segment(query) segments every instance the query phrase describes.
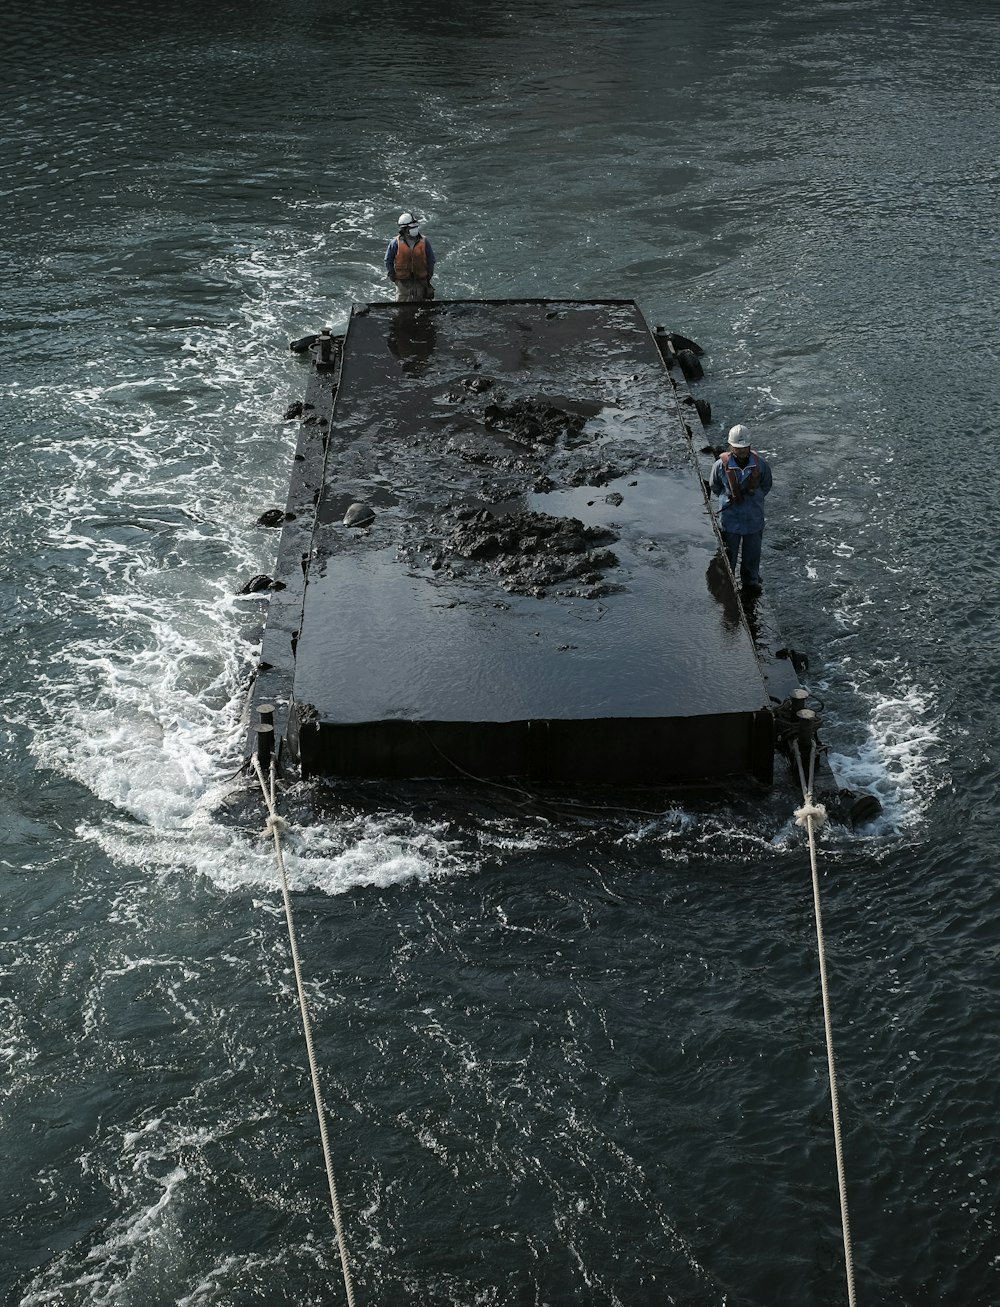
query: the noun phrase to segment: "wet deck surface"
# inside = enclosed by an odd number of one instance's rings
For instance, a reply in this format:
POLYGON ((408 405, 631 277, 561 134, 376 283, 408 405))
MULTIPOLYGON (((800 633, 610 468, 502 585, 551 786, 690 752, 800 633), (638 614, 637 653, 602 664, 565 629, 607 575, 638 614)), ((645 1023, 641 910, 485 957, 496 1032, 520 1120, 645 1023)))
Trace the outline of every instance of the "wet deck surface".
POLYGON ((714 530, 673 388, 643 317, 632 303, 442 303, 422 307, 373 304, 355 311, 346 341, 294 663, 294 698, 305 771, 377 775, 518 772, 550 779, 618 780, 623 766, 654 782, 758 770, 767 691, 714 530), (346 508, 357 501, 374 508, 375 520, 363 529, 343 525, 346 508), (582 523, 545 539, 551 519, 582 523))

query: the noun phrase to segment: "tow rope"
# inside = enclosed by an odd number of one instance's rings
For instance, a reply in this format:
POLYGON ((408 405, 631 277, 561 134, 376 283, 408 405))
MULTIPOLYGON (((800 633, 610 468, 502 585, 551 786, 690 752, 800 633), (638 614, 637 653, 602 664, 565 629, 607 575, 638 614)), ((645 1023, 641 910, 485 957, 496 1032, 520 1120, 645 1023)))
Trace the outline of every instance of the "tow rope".
POLYGON ((814 802, 813 790, 817 752, 814 715, 809 709, 798 714, 802 727, 801 738, 809 740, 809 766, 807 779, 798 740, 791 740, 791 751, 796 761, 803 798, 803 805, 795 810, 796 824, 806 829, 809 845, 814 907, 823 1008, 833 1125, 849 1307, 856 1307, 855 1281, 846 1184, 837 1080, 835 1066, 825 945, 822 921, 816 841, 816 831, 825 823, 827 816, 825 806, 814 802))
POLYGON ((254 752, 251 761, 258 778, 268 815, 262 838, 272 837, 279 872, 302 1026, 307 1053, 329 1190, 332 1216, 341 1262, 348 1307, 355 1307, 354 1292, 326 1122, 327 1113, 323 1100, 313 1042, 311 1021, 303 981, 281 838, 287 824, 277 811, 275 798, 276 780, 275 760, 271 758, 269 784, 265 777, 258 754, 254 752))

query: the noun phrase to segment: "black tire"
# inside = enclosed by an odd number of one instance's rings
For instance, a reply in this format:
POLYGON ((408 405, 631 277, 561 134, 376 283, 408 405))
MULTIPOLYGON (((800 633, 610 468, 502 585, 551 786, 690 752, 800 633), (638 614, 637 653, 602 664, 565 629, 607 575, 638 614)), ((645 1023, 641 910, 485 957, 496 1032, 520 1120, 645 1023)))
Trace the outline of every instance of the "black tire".
POLYGON ((275 584, 269 576, 260 574, 255 576, 236 592, 241 595, 246 595, 258 593, 272 589, 275 584))
POLYGON ((848 814, 851 825, 855 829, 873 821, 882 813, 882 805, 876 796, 869 794, 863 794, 853 803, 848 814))
POLYGON ((289 342, 289 347, 290 351, 298 353, 305 353, 316 343, 319 338, 317 334, 314 333, 289 342))
POLYGON ((702 378, 704 374, 702 366, 696 355, 691 350, 683 349, 678 352, 677 358, 686 380, 691 381, 696 381, 702 378))
POLYGON ((712 415, 711 403, 701 398, 695 398, 695 406, 703 426, 707 429, 711 423, 712 415))
POLYGON ((701 356, 704 352, 701 346, 692 340, 678 333, 668 333, 668 337, 673 346, 676 351, 689 350, 697 356, 701 356))

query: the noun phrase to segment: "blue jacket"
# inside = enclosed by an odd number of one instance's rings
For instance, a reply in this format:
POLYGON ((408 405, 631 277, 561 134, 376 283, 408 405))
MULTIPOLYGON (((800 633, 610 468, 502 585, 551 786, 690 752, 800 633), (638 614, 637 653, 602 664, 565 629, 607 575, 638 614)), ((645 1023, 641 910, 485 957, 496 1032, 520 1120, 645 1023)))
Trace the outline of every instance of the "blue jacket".
POLYGON ((745 490, 740 503, 732 498, 732 490, 721 458, 716 461, 712 469, 709 485, 711 493, 718 496, 720 503, 720 527, 725 532, 740 535, 749 535, 763 531, 765 522, 764 498, 770 491, 772 484, 771 470, 763 457, 752 449, 746 467, 741 470, 733 457, 730 461, 730 469, 735 471, 742 487, 748 487, 754 467, 759 467, 759 483, 756 491, 745 490))
MULTIPOLYGON (((394 269, 398 243, 398 237, 389 243, 384 260, 387 274, 391 281, 396 281, 394 269)), ((432 278, 436 259, 430 242, 424 235, 428 272, 428 280, 432 278)))

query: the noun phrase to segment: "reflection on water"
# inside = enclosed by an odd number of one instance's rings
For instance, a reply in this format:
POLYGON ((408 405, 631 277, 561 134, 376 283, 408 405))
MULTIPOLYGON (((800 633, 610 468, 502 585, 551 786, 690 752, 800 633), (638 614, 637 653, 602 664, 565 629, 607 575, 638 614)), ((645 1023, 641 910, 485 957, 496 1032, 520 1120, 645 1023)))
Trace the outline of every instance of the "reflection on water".
POLYGON ((709 592, 722 608, 724 624, 728 630, 735 630, 741 623, 741 601, 733 580, 724 551, 721 546, 713 557, 706 571, 706 580, 709 592))
POLYGON ((434 351, 436 340, 435 314, 413 306, 404 305, 393 311, 387 341, 390 352, 400 360, 404 373, 416 373, 425 366, 434 351))

